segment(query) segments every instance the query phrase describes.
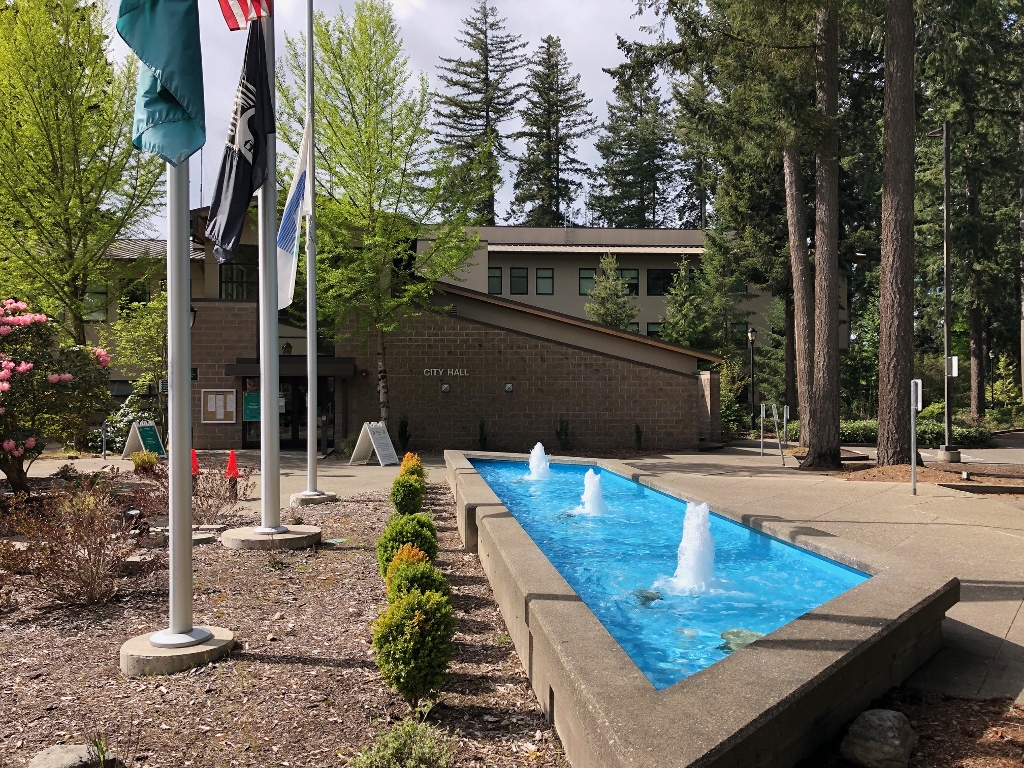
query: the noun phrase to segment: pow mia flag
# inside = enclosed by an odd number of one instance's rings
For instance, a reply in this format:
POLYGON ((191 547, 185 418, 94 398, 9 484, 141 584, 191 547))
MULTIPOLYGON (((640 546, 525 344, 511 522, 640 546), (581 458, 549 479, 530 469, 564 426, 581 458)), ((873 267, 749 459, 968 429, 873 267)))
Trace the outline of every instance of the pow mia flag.
POLYGON ((216 187, 210 210, 206 234, 215 244, 214 252, 219 264, 234 260, 253 193, 262 186, 267 177, 267 137, 276 131, 268 73, 264 34, 261 21, 250 23, 242 74, 234 102, 232 116, 216 187))

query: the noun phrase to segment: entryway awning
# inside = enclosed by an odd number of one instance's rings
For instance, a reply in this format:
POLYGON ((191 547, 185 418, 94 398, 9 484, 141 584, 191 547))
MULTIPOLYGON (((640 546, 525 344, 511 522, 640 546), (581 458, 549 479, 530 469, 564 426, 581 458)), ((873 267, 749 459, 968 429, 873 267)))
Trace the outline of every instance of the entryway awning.
MULTIPOLYGON (((355 376, 355 358, 318 355, 317 360, 318 375, 346 378, 355 376)), ((279 376, 284 377, 305 377, 307 372, 307 361, 305 355, 279 356, 279 376)), ((230 363, 225 366, 225 375, 236 377, 260 377, 259 358, 238 358, 235 363, 230 363)))

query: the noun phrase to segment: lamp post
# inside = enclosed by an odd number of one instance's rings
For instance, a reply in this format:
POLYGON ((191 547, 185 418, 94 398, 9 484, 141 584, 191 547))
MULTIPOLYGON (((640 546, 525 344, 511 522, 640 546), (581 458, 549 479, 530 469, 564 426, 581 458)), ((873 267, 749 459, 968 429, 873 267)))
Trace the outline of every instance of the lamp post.
POLYGON ((755 377, 754 354, 756 335, 756 329, 752 326, 748 326, 747 336, 749 344, 750 356, 750 387, 749 391, 750 413, 750 428, 753 432, 756 428, 755 403, 755 377))
POLYGON ((950 226, 950 128, 949 121, 944 121, 942 127, 927 133, 930 138, 941 138, 943 143, 943 291, 944 305, 943 309, 945 374, 944 379, 944 404, 945 444, 939 448, 939 459, 955 463, 960 461, 959 448, 952 444, 952 415, 951 410, 952 364, 950 356, 951 340, 950 317, 951 313, 950 226))
POLYGON ((990 383, 990 403, 989 407, 993 409, 995 408, 994 395, 994 362, 995 354, 994 350, 990 348, 988 352, 988 356, 990 361, 989 377, 990 383))

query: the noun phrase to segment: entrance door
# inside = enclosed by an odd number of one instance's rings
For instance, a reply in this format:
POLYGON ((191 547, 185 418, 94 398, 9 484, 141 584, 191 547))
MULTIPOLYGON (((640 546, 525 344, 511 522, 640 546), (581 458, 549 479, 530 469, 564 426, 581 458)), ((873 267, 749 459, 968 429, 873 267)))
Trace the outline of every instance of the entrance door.
MULTIPOLYGON (((307 381, 305 377, 281 377, 279 385, 278 412, 281 450, 306 450, 308 421, 307 416, 307 381)), ((320 449, 324 444, 324 429, 326 429, 327 447, 332 449, 335 444, 335 391, 335 377, 318 377, 317 413, 322 417, 326 417, 321 426, 317 425, 317 444, 320 449)), ((259 447, 259 422, 245 422, 243 441, 244 447, 259 447)), ((246 379, 247 391, 258 391, 258 379, 246 379)))

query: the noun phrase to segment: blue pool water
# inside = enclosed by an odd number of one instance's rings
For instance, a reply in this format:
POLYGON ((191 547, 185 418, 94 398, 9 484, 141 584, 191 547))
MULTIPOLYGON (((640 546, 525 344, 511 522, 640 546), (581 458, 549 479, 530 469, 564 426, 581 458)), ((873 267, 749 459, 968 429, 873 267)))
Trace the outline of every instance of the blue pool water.
POLYGON ((866 580, 868 576, 711 513, 710 526, 715 542, 715 581, 702 593, 675 595, 654 587, 655 580, 675 573, 686 503, 598 468, 608 509, 604 515, 582 515, 580 500, 587 466, 553 464, 547 480, 526 480, 529 469, 525 462, 474 460, 473 465, 550 561, 659 691, 727 656, 751 632, 767 634, 866 580))

